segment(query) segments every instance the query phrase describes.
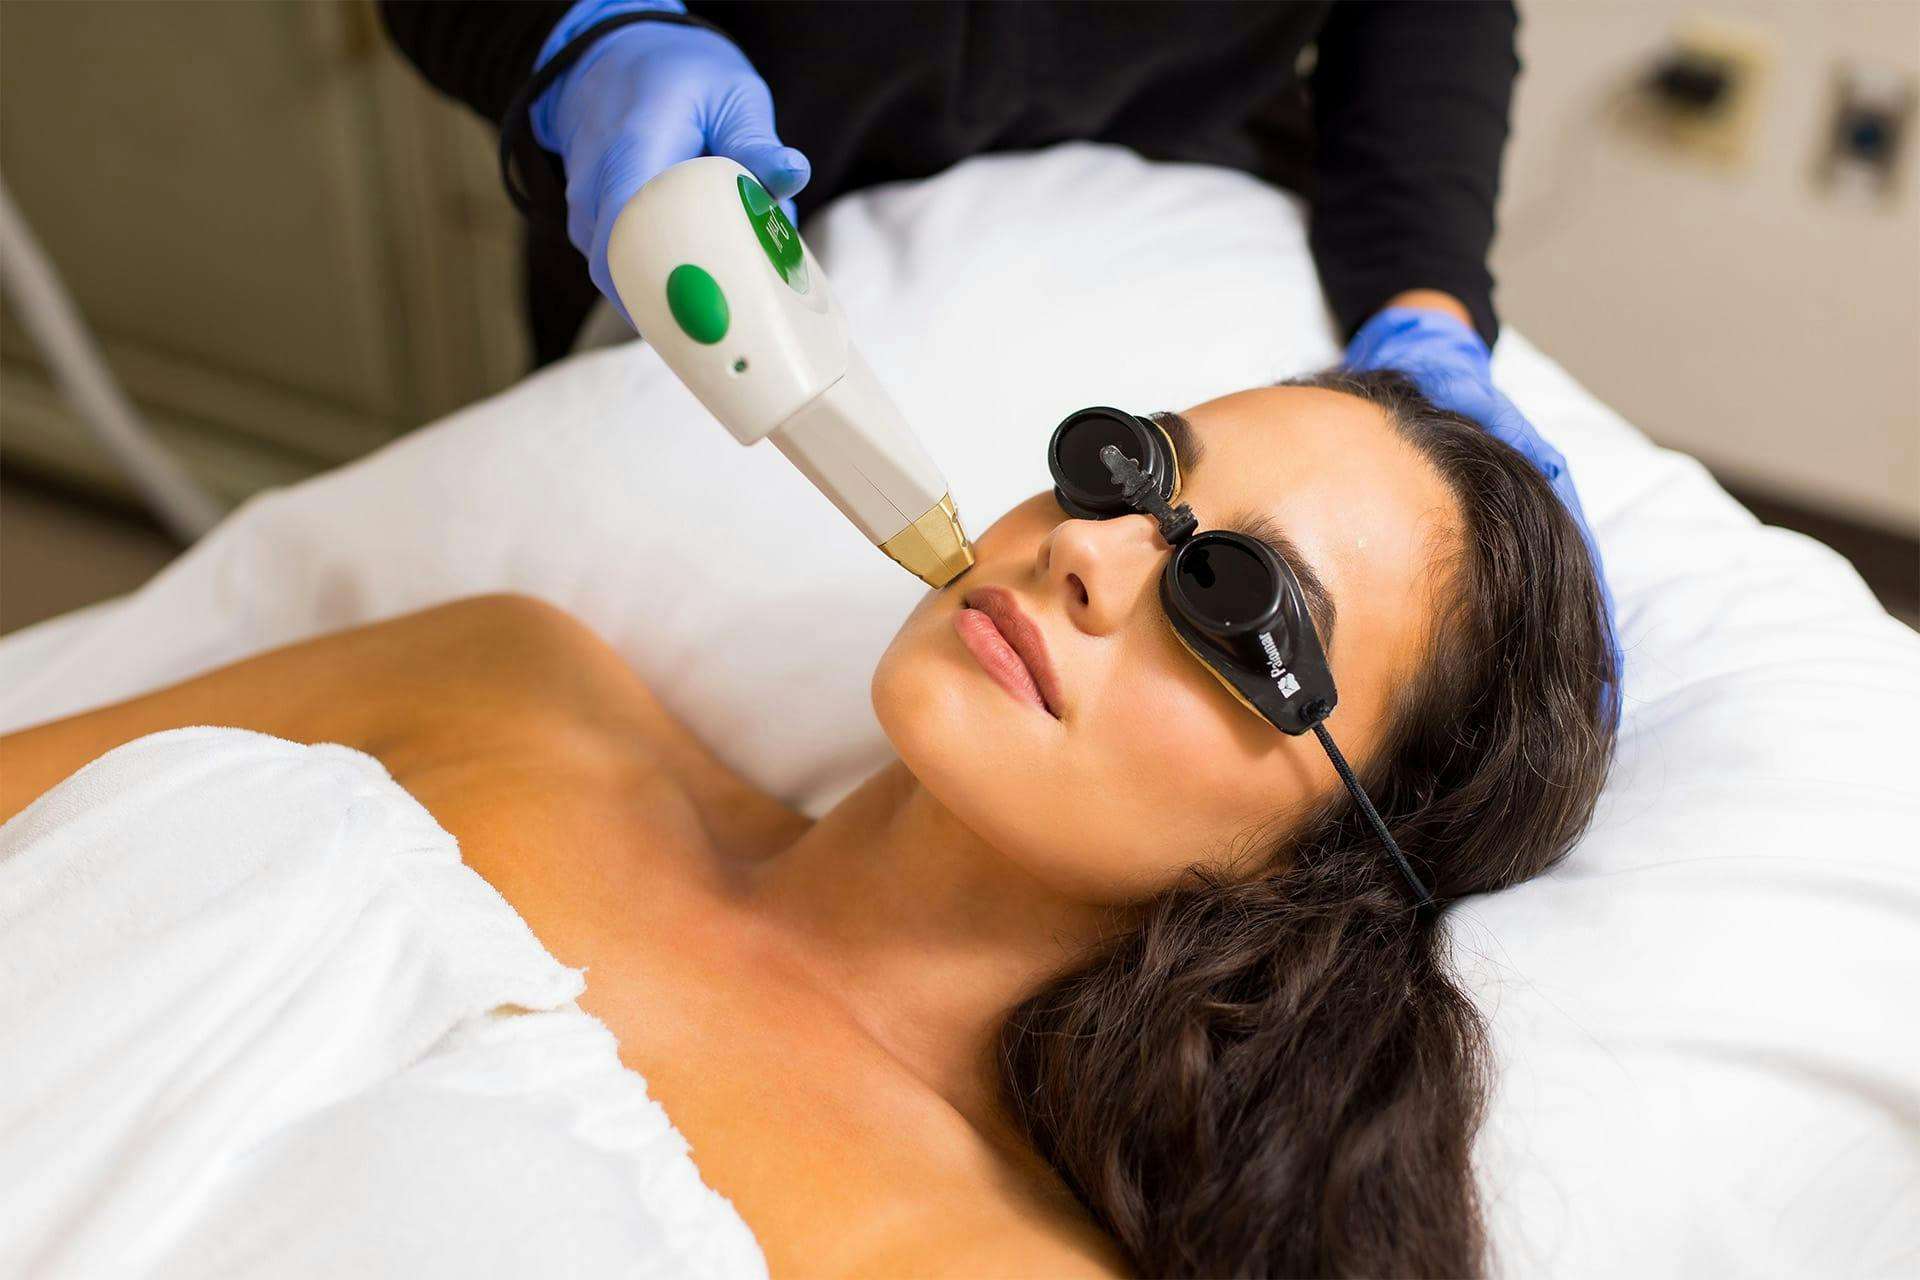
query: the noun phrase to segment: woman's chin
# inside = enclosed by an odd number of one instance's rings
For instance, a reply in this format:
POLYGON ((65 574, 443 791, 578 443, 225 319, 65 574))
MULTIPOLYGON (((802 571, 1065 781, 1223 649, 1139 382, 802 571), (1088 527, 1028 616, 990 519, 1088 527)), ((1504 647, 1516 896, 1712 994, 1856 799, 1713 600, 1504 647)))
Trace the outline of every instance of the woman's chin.
POLYGON ((1046 745, 1040 731, 1058 726, 1043 710, 1022 703, 999 685, 955 643, 953 654, 918 645, 903 645, 897 640, 877 664, 870 686, 871 701, 880 726, 901 758, 923 782, 936 787, 936 779, 948 779, 958 785, 1005 782, 1008 770, 1036 765, 1046 745))

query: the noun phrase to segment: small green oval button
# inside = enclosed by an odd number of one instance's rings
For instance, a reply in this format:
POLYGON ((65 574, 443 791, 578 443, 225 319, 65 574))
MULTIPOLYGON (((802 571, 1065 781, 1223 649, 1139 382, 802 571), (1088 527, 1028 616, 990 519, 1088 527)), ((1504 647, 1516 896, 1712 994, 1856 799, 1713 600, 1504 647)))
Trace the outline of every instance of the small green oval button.
POLYGON ((726 335, 730 319, 728 303, 719 286, 705 270, 692 264, 683 264, 673 269, 666 282, 666 295, 671 314, 685 333, 697 342, 710 345, 718 342, 726 335))

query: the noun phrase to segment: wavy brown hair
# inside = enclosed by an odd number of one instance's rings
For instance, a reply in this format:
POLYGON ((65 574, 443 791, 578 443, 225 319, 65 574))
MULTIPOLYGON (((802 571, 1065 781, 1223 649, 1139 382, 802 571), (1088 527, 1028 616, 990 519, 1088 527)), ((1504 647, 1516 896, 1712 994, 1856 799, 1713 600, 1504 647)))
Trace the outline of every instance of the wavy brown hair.
MULTIPOLYGON (((1255 871, 1195 867, 1143 909, 1140 927, 1092 952, 1017 1005, 999 1032, 998 1057, 1004 1102, 1030 1140, 1144 1276, 1471 1276, 1485 1271, 1487 1245, 1469 1158, 1490 1087, 1490 1052, 1483 1020, 1448 964, 1438 921, 1412 911, 1405 882, 1343 788, 1278 838, 1254 832, 1255 871)), ((1462 534, 1437 563, 1443 603, 1417 675, 1391 699, 1387 734, 1358 772, 1392 833, 1440 902, 1514 885, 1553 867, 1587 826, 1612 755, 1614 656, 1593 562, 1575 525, 1535 467, 1466 418, 1437 408, 1399 373, 1331 371, 1285 383, 1343 392, 1373 403, 1443 477, 1462 511, 1462 534)))

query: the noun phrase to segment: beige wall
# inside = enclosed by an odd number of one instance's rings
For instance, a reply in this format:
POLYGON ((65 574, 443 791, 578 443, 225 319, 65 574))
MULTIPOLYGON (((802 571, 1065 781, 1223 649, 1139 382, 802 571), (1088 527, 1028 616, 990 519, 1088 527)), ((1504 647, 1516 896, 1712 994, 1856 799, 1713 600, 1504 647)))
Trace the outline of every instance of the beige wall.
POLYGON ((1516 100, 1500 241, 1493 256, 1503 315, 1657 440, 1694 453, 1726 477, 1910 533, 1920 531, 1920 158, 1920 121, 1909 121, 1896 200, 1886 207, 1833 197, 1815 179, 1832 111, 1832 76, 1839 60, 1857 58, 1920 76, 1920 0, 1705 4, 1660 0, 1521 0, 1523 73, 1516 100), (1655 60, 1675 24, 1702 14, 1755 32, 1770 45, 1771 65, 1744 163, 1727 169, 1657 145, 1622 111, 1619 87, 1655 60))

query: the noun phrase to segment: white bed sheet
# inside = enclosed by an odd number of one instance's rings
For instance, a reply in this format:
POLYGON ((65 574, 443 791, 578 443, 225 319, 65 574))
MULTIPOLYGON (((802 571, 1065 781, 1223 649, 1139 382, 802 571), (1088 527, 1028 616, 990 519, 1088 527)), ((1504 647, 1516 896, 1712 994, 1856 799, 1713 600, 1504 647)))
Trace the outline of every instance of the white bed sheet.
MULTIPOLYGON (((1912 1016, 1920 932, 1920 638, 1884 613, 1845 561, 1807 538, 1760 526, 1689 458, 1655 447, 1511 330, 1498 345, 1496 377, 1570 461, 1611 573, 1628 661, 1620 757, 1591 835, 1554 874, 1451 913, 1456 959, 1491 1018, 1502 1069, 1478 1157, 1497 1255, 1508 1275, 1904 1275, 1920 1272, 1920 1020, 1912 1016)), ((524 590, 574 611, 617 647, 697 735, 760 785, 818 814, 888 756, 866 700, 871 665, 918 594, 770 449, 740 450, 642 345, 573 358, 347 468, 254 500, 139 593, 0 642, 0 727, 18 726, 122 696, 274 644, 479 591, 524 590), (720 635, 750 640, 751 663, 730 661, 720 635)), ((1169 409, 1332 362, 1338 352, 1316 288, 1298 203, 1244 175, 1200 166, 1149 164, 1118 148, 1073 143, 1031 155, 979 157, 925 182, 887 186, 840 200, 803 228, 841 292, 863 350, 947 471, 962 513, 976 530, 1047 482, 1040 444, 1062 413, 1092 402, 1169 409)))

